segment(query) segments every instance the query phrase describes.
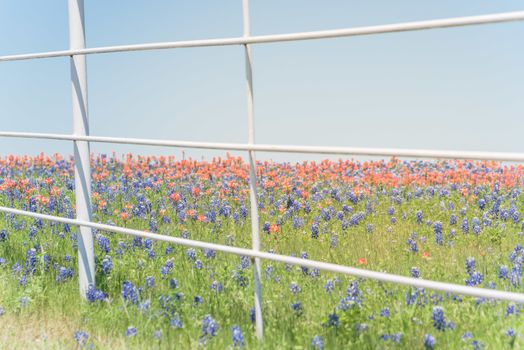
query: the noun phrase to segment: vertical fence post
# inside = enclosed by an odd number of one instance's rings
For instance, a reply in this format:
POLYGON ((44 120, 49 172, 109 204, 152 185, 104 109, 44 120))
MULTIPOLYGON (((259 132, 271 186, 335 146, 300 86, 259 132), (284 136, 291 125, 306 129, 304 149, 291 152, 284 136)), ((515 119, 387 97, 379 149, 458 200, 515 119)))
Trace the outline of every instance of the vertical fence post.
MULTIPOLYGON (((72 91, 73 133, 78 136, 85 136, 89 134, 87 99, 87 83, 86 60, 85 55, 75 55, 70 57, 72 91)), ((74 159, 75 181, 76 215, 79 220, 91 221, 91 184, 89 143, 85 141, 74 141, 74 159)), ((77 235, 78 249, 78 269, 80 293, 85 299, 89 284, 95 285, 94 251, 92 229, 87 227, 80 227, 77 235)), ((85 49, 84 0, 68 0, 69 15, 70 49, 85 49)))
MULTIPOLYGON (((259 222, 257 194, 256 183, 256 160, 254 151, 249 151, 250 179, 250 183, 249 187, 250 193, 250 199, 252 230, 252 246, 253 250, 260 251, 259 222)), ((255 143, 254 120, 253 85, 252 80, 252 51, 249 44, 244 44, 245 54, 246 77, 247 89, 248 128, 248 144, 251 145, 255 143)), ((255 315, 256 335, 258 339, 262 339, 263 334, 262 299, 261 276, 261 262, 259 258, 254 258, 254 265, 255 308, 255 315)), ((246 37, 250 36, 249 0, 243 0, 243 35, 246 37)))

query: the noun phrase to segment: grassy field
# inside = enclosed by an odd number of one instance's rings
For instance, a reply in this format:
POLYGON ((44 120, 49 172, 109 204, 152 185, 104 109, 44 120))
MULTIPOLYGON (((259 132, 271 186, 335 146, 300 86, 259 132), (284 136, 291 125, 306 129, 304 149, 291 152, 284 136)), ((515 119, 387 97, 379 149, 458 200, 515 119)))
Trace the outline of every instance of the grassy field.
MULTIPOLYGON (((94 232, 98 282, 87 302, 79 296, 77 273, 76 228, 22 217, 0 214, 0 348, 13 349, 65 349, 76 348, 125 349, 220 349, 242 347, 249 349, 401 349, 507 349, 524 347, 520 304, 472 298, 322 272, 309 268, 263 261, 264 341, 256 341, 252 319, 253 295, 252 262, 248 258, 178 246, 106 232, 94 232)), ((485 163, 457 162, 401 162, 394 159, 388 162, 259 163, 258 169, 260 218, 263 250, 300 257, 404 275, 503 290, 522 292, 522 237, 524 205, 522 167, 485 163)), ((157 157, 131 157, 121 159, 99 156, 92 160, 94 221, 175 236, 245 247, 251 247, 247 165, 237 158, 230 157, 204 162, 157 157)), ((74 218, 73 168, 70 160, 43 156, 0 159, 0 205, 74 218)))

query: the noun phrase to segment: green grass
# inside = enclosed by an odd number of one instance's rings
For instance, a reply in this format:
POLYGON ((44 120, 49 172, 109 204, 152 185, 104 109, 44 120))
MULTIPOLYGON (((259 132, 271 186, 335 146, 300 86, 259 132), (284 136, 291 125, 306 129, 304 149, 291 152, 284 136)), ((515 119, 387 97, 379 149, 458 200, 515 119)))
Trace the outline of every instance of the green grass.
MULTIPOLYGON (((27 223, 25 229, 17 230, 2 217, 0 228, 8 228, 9 238, 0 243, 0 256, 8 261, 0 267, 0 304, 6 311, 0 318, 0 342, 10 348, 70 349, 77 346, 73 336, 76 330, 85 330, 90 336, 86 346, 104 349, 192 349, 204 346, 211 349, 226 349, 232 346, 230 327, 237 323, 242 329, 247 349, 307 349, 315 335, 321 335, 328 349, 386 349, 399 348, 422 349, 424 335, 429 333, 436 337, 438 349, 472 349, 471 340, 460 339, 465 332, 472 332, 473 338, 491 349, 524 348, 522 336, 508 337, 503 334, 511 327, 520 335, 524 330, 524 324, 518 315, 505 316, 507 302, 486 301, 478 304, 475 298, 464 297, 462 301, 456 301, 445 294, 426 290, 427 304, 406 306, 406 293, 413 288, 367 280, 358 281, 363 303, 344 311, 336 309, 348 286, 357 279, 350 276, 340 276, 333 293, 325 293, 324 284, 337 275, 323 272, 317 277, 308 276, 298 267, 287 267, 281 263, 263 262, 263 288, 265 335, 262 341, 256 340, 249 313, 254 295, 251 268, 240 271, 248 283, 243 288, 232 275, 240 263, 240 257, 218 253, 214 259, 208 259, 197 249, 197 258, 203 262, 205 268, 198 270, 186 254, 186 248, 173 245, 173 253, 165 255, 168 244, 160 242, 154 244, 155 258, 151 259, 144 249, 129 249, 119 258, 115 253, 119 240, 132 247, 132 239, 120 234, 102 233, 111 240, 113 271, 106 276, 100 272, 100 263, 105 254, 96 245, 97 267, 97 287, 110 295, 105 302, 87 303, 79 297, 77 276, 63 283, 57 283, 53 263, 76 269, 76 251, 72 240, 67 234, 62 238, 46 223, 33 240, 28 240, 28 229, 33 219, 17 218, 27 223), (36 274, 28 276, 27 286, 20 286, 10 267, 16 262, 25 265, 26 250, 36 244, 41 246, 36 274), (121 298, 122 283, 126 280, 143 287, 140 300, 150 300, 152 306, 144 312, 121 298), (171 328, 168 317, 161 314, 160 295, 175 297, 175 293, 183 293, 181 300, 173 302, 173 307, 183 323, 183 328, 171 328), (433 326, 431 318, 434 298, 440 297, 446 320, 455 322, 456 329, 439 332, 433 326), (221 327, 216 336, 206 339, 205 345, 200 344, 203 316, 211 314, 221 327), (379 339, 382 334, 402 333, 400 344, 379 339), (160 268, 171 258, 175 266, 166 279, 160 273, 160 268), (340 318, 338 327, 327 327, 328 315, 335 312, 340 318), (128 326, 135 326, 139 332, 137 337, 124 337, 128 326), (215 280, 224 285, 221 294, 211 290, 210 285, 215 280), (290 292, 289 284, 296 281, 302 291, 295 296, 290 292), (145 288, 145 276, 154 276, 156 283, 153 288, 145 288), (51 266, 45 271, 43 260, 45 252, 51 257, 51 266), (303 310, 297 313, 290 307, 293 302, 300 302, 303 310), (169 285, 169 278, 178 279, 179 287, 173 290, 169 285), (391 317, 381 317, 380 312, 385 306, 391 310, 391 317), (270 264, 274 269, 270 278, 265 277, 265 270, 270 264), (205 301, 198 306, 192 301, 197 294, 205 301), (358 332, 355 325, 367 324, 367 330, 358 332), (27 296, 30 300, 24 308, 19 301, 27 296), (162 331, 161 340, 154 338, 154 331, 162 331), (73 256, 70 262, 64 261, 67 254, 73 256)), ((479 237, 460 232, 460 214, 456 237, 449 239, 451 210, 442 209, 439 197, 414 199, 395 206, 397 223, 392 224, 385 210, 392 205, 388 196, 381 196, 374 202, 374 212, 356 226, 344 231, 336 218, 320 226, 319 239, 311 239, 311 219, 318 210, 305 217, 305 227, 295 230, 286 220, 281 233, 262 236, 264 250, 272 249, 277 253, 299 255, 306 251, 311 259, 358 267, 358 258, 366 258, 365 268, 408 276, 412 267, 419 267, 422 278, 463 284, 467 276, 464 263, 467 257, 475 257, 478 271, 484 274, 484 282, 495 281, 498 289, 523 292, 523 287, 512 287, 508 280, 499 280, 497 276, 499 264, 511 266, 507 256, 522 239, 519 226, 508 221, 505 227, 486 228, 479 237), (415 211, 422 208, 425 218, 444 223, 444 246, 435 245, 433 226, 415 223, 415 211), (418 239, 419 253, 410 252, 406 243, 412 232, 427 237, 425 244, 418 239), (373 223, 374 231, 368 234, 365 226, 373 223), (338 237, 336 247, 330 246, 334 235, 338 237), (423 250, 429 253, 430 259, 422 257, 423 250)), ((250 223, 235 224, 226 220, 214 231, 211 226, 196 222, 187 223, 183 229, 194 239, 250 247, 250 223)), ((114 224, 147 230, 147 222, 136 218, 126 223, 112 217, 114 224)), ((182 228, 177 224, 160 225, 161 233, 180 237, 182 228)), ((467 217, 481 216, 479 209, 470 205, 467 217)), ((262 213, 261 222, 275 222, 275 216, 262 213)), ((447 199, 462 208, 461 198, 457 195, 447 199)), ((353 206, 354 213, 365 210, 363 202, 353 206)), ((97 220, 104 222, 111 217, 97 213, 97 220)), ((521 200, 518 211, 524 212, 521 200)), ((111 205, 119 207, 119 200, 111 205)))

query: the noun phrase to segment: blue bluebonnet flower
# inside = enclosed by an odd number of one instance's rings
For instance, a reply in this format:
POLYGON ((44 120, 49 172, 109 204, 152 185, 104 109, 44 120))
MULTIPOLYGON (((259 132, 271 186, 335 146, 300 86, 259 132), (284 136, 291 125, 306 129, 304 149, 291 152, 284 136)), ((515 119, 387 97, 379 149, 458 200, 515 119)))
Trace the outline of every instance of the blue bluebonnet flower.
POLYGON ((299 293, 301 290, 299 286, 296 282, 292 282, 289 286, 290 291, 295 295, 299 293))
POLYGON ((240 209, 239 210, 240 215, 242 218, 246 218, 248 215, 248 210, 246 206, 245 205, 241 205, 240 209))
POLYGON ((509 278, 510 282, 512 285, 512 286, 516 287, 520 286, 521 282, 521 271, 520 267, 513 267, 511 270, 509 278))
POLYGON ((110 253, 111 250, 110 246, 110 242, 108 238, 102 235, 98 235, 97 238, 97 242, 102 252, 106 253, 110 253))
POLYGON ((214 280, 216 281, 213 281, 210 288, 214 291, 218 293, 222 292, 223 288, 222 284, 218 281, 214 280))
POLYGON ((468 233, 469 231, 469 223, 467 218, 464 218, 462 221, 461 228, 463 232, 464 233, 468 233))
POLYGON ((481 230, 481 226, 479 225, 473 225, 472 229, 474 234, 478 236, 480 234, 481 230))
POLYGON ((31 226, 29 232, 29 234, 28 235, 30 240, 34 239, 34 238, 38 232, 38 228, 35 226, 31 226))
POLYGON ((74 272, 71 268, 63 267, 63 266, 59 268, 59 272, 56 278, 56 282, 60 283, 68 279, 70 279, 74 276, 74 272))
POLYGON ((336 313, 332 313, 328 315, 328 320, 327 325, 331 327, 338 327, 340 323, 338 315, 336 313))
POLYGON ((209 259, 212 259, 216 257, 216 251, 211 249, 205 249, 204 252, 205 257, 209 259))
POLYGON ((141 248, 143 245, 142 238, 140 237, 134 237, 133 242, 133 247, 137 248, 141 248))
POLYGON ((161 269, 161 271, 160 271, 163 276, 167 276, 174 266, 174 264, 172 260, 170 259, 168 260, 167 260, 163 267, 161 269))
POLYGON ((173 328, 178 329, 183 328, 183 323, 178 315, 175 315, 174 317, 170 319, 170 326, 173 328))
POLYGON ((412 267, 411 270, 411 276, 414 278, 419 278, 420 276, 420 271, 418 267, 412 267))
MULTIPOLYGON (((304 259, 309 259, 308 253, 306 252, 302 252, 301 254, 301 258, 304 259)), ((301 269, 304 274, 307 274, 309 270, 308 268, 304 266, 300 266, 301 269)))
POLYGON ((318 335, 317 335, 312 339, 311 346, 316 350, 323 350, 324 348, 324 341, 322 337, 318 335))
POLYGON ((241 256, 241 260, 240 269, 246 269, 250 267, 250 257, 246 256, 241 256))
POLYGON ((189 259, 194 261, 195 259, 196 261, 196 253, 195 249, 191 248, 189 248, 186 253, 189 259))
POLYGON ((193 301, 194 305, 198 305, 203 303, 203 298, 201 296, 197 295, 195 296, 193 301))
POLYGON ((272 265, 268 265, 265 270, 265 273, 266 279, 270 279, 274 270, 274 267, 272 265))
POLYGON ((78 345, 82 346, 83 345, 87 342, 89 338, 89 334, 86 332, 81 330, 77 330, 74 334, 74 338, 78 345))
POLYGON ((457 222, 457 216, 454 214, 453 213, 450 217, 450 225, 455 225, 457 222))
POLYGON ((347 213, 352 213, 353 211, 352 207, 349 206, 345 204, 342 206, 342 210, 347 213))
POLYGON ((472 257, 468 257, 466 260, 466 270, 469 275, 473 275, 472 274, 475 270, 476 266, 476 262, 474 258, 472 257))
POLYGON ((22 268, 20 264, 21 263, 16 262, 12 267, 12 271, 13 275, 16 275, 22 272, 22 268))
POLYGON ((235 347, 243 347, 245 344, 244 337, 240 328, 238 325, 234 325, 231 327, 232 337, 233 343, 235 347))
POLYGON ((158 232, 158 225, 155 217, 152 215, 150 218, 149 223, 150 231, 156 233, 154 232, 158 232))
POLYGON ((331 237, 330 244, 330 248, 336 248, 338 243, 338 236, 336 235, 332 235, 331 237))
POLYGON ((519 313, 519 310, 517 308, 515 304, 509 304, 507 307, 505 315, 507 317, 513 314, 516 315, 520 314, 519 313))
POLYGON ((303 227, 304 223, 304 219, 298 216, 294 216, 293 219, 293 227, 294 229, 298 229, 302 227, 303 227))
POLYGON ((434 226, 435 240, 438 245, 442 245, 443 243, 443 235, 442 231, 443 229, 442 224, 440 221, 436 221, 434 224, 434 226))
POLYGON ((36 249, 32 248, 27 251, 26 255, 26 259, 25 274, 31 274, 35 273, 36 269, 36 263, 37 261, 36 256, 37 254, 36 249))
POLYGON ((394 333, 390 335, 390 339, 395 343, 400 343, 402 337, 402 333, 394 333))
POLYGON ((197 269, 201 269, 203 268, 203 264, 200 260, 196 260, 194 266, 197 269))
POLYGON ((162 337, 162 331, 160 330, 156 330, 153 335, 155 339, 161 339, 162 337))
POLYGON ((299 314, 301 314, 302 310, 302 304, 299 302, 298 302, 291 303, 291 309, 299 314))
POLYGON ((424 339, 424 347, 427 349, 434 349, 435 345, 436 345, 436 341, 434 337, 430 334, 425 334, 424 339))
POLYGON ((410 251, 414 253, 418 252, 418 248, 417 244, 415 240, 411 238, 410 237, 407 241, 407 243, 410 247, 410 251))
POLYGON ((517 224, 518 224, 520 219, 520 215, 519 212, 515 211, 511 214, 511 217, 514 223, 517 224))
POLYGON ((350 283, 350 284, 346 292, 346 297, 341 300, 339 305, 338 307, 339 309, 344 311, 348 309, 350 307, 361 304, 362 302, 360 297, 361 293, 359 290, 358 285, 358 281, 357 281, 350 283))
POLYGON ((2 229, 1 231, 0 229, 0 241, 6 241, 8 238, 9 237, 8 232, 6 229, 2 229))
POLYGON ((204 316, 202 323, 202 331, 204 336, 208 335, 211 336, 215 336, 218 331, 219 327, 215 320, 209 314, 204 316))
POLYGON ((473 334, 472 333, 468 331, 469 332, 466 332, 462 335, 461 340, 463 341, 467 341, 465 340, 471 339, 473 338, 473 334))
POLYGON ((318 238, 319 230, 319 223, 316 221, 314 221, 311 226, 311 237, 314 238, 318 238))
POLYGON ((255 309, 256 308, 252 307, 249 312, 249 316, 250 316, 251 323, 255 323, 256 313, 255 309))
POLYGON ((359 213, 353 215, 350 219, 350 225, 352 226, 356 226, 364 219, 365 215, 363 212, 359 212, 359 213))
POLYGON ((171 278, 169 281, 170 288, 178 288, 178 282, 175 278, 171 278))
POLYGON ((234 270, 233 273, 233 277, 234 279, 240 287, 244 287, 247 286, 248 282, 246 276, 245 278, 244 274, 242 270, 234 270))
POLYGON ((509 328, 505 333, 506 336, 511 337, 515 337, 516 335, 516 333, 513 328, 509 328))
POLYGON ((485 209, 486 203, 486 202, 484 198, 480 198, 482 199, 479 199, 477 203, 480 209, 483 210, 485 209))
POLYGON ((125 336, 128 337, 132 337, 137 335, 138 333, 137 329, 135 327, 131 326, 130 326, 126 329, 125 336))
POLYGON ((435 306, 433 309, 432 316, 433 324, 435 328, 439 331, 444 331, 446 328, 446 321, 444 316, 444 312, 443 308, 439 306, 435 306))
POLYGON ((0 316, 3 316, 5 313, 5 309, 4 308, 0 306, 0 316))
POLYGON ((476 286, 482 283, 484 278, 484 276, 480 273, 476 271, 471 274, 469 279, 465 281, 466 285, 471 286, 476 286))
POLYGON ((421 210, 418 210, 416 213, 416 221, 418 224, 422 224, 423 216, 423 214, 421 210))
POLYGON ((87 300, 92 303, 98 301, 102 301, 106 299, 107 298, 107 294, 100 290, 97 290, 94 285, 89 285, 86 295, 87 300))
POLYGON ((329 209, 327 208, 322 208, 321 211, 321 217, 326 221, 330 221, 331 219, 331 213, 329 209))
POLYGON ((25 287, 27 284, 27 275, 25 274, 21 276, 18 280, 19 285, 25 287))
POLYGON ((381 309, 380 316, 388 318, 389 316, 390 318, 390 309, 388 307, 384 307, 386 308, 381 309))
POLYGON ((156 255, 154 250, 152 249, 151 249, 147 251, 148 253, 148 258, 153 259, 154 259, 156 255))
POLYGON ((331 293, 334 289, 334 284, 332 280, 327 280, 326 284, 325 282, 324 289, 327 291, 325 292, 331 293))
POLYGON ((113 265, 111 257, 108 255, 107 255, 103 258, 102 263, 102 270, 103 274, 109 274, 112 270, 113 265))
POLYGON ((373 224, 370 223, 366 225, 366 229, 367 233, 373 233, 374 228, 373 224))
POLYGON ((149 288, 151 288, 155 286, 155 280, 153 276, 147 276, 146 279, 146 286, 149 288))
POLYGON ((477 340, 473 340, 472 339, 471 344, 474 350, 479 350, 483 348, 484 348, 485 344, 477 340))
POLYGON ((138 290, 131 282, 126 280, 123 283, 121 294, 124 300, 133 304, 138 304, 139 295, 139 291, 138 290))

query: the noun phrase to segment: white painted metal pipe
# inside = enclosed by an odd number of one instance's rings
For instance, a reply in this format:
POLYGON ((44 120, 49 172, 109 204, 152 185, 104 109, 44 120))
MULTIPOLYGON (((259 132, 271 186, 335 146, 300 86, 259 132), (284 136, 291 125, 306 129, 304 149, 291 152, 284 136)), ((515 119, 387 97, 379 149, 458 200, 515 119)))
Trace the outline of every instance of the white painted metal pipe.
POLYGON ((240 37, 168 42, 100 47, 83 49, 74 49, 58 51, 37 53, 0 56, 0 61, 10 61, 80 55, 136 51, 184 48, 255 44, 291 41, 322 39, 379 34, 453 27, 498 23, 524 20, 524 10, 504 13, 462 17, 390 24, 331 30, 282 34, 240 37))
POLYGON ((443 159, 493 160, 498 161, 524 162, 524 153, 510 152, 459 151, 447 150, 408 149, 380 148, 345 147, 323 146, 283 145, 261 144, 249 144, 227 143, 207 142, 164 140, 129 138, 94 136, 84 136, 61 134, 18 132, 4 132, 0 131, 0 137, 26 138, 60 140, 78 140, 104 143, 127 144, 184 148, 207 149, 240 151, 276 152, 318 154, 345 155, 376 156, 416 158, 443 159))
MULTIPOLYGON (((257 193, 256 160, 254 150, 249 150, 249 157, 250 173, 249 190, 251 219, 252 249, 255 251, 260 251, 260 243, 259 220, 257 193)), ((248 145, 253 145, 255 142, 254 102, 253 87, 253 67, 252 50, 250 44, 244 44, 245 58, 247 101, 248 129, 248 145)), ((254 258, 253 268, 254 274, 254 290, 255 318, 256 336, 260 341, 263 336, 262 294, 261 275, 261 263, 260 258, 254 258)), ((242 0, 243 18, 243 33, 244 37, 250 37, 250 31, 249 0, 242 0)))
MULTIPOLYGON (((76 136, 84 136, 89 135, 87 93, 87 80, 86 59, 85 55, 75 55, 70 58, 71 71, 73 118, 73 131, 76 136)), ((91 179, 89 142, 75 139, 74 144, 76 215, 77 219, 85 221, 91 221, 91 179)), ((86 226, 80 226, 77 236, 78 248, 79 275, 80 293, 85 298, 89 285, 95 285, 95 271, 93 237, 92 230, 86 226)), ((69 0, 69 14, 70 48, 74 50, 85 48, 84 7, 83 0, 69 0)))
POLYGON ((524 294, 491 289, 478 288, 449 283, 414 278, 386 273, 367 270, 318 261, 293 257, 253 250, 193 240, 186 239, 115 226, 37 213, 6 207, 0 206, 0 212, 8 213, 68 224, 93 228, 109 232, 120 233, 154 240, 167 242, 179 245, 204 249, 210 249, 241 256, 245 256, 312 268, 369 279, 440 291, 475 297, 511 301, 524 304, 524 294))

